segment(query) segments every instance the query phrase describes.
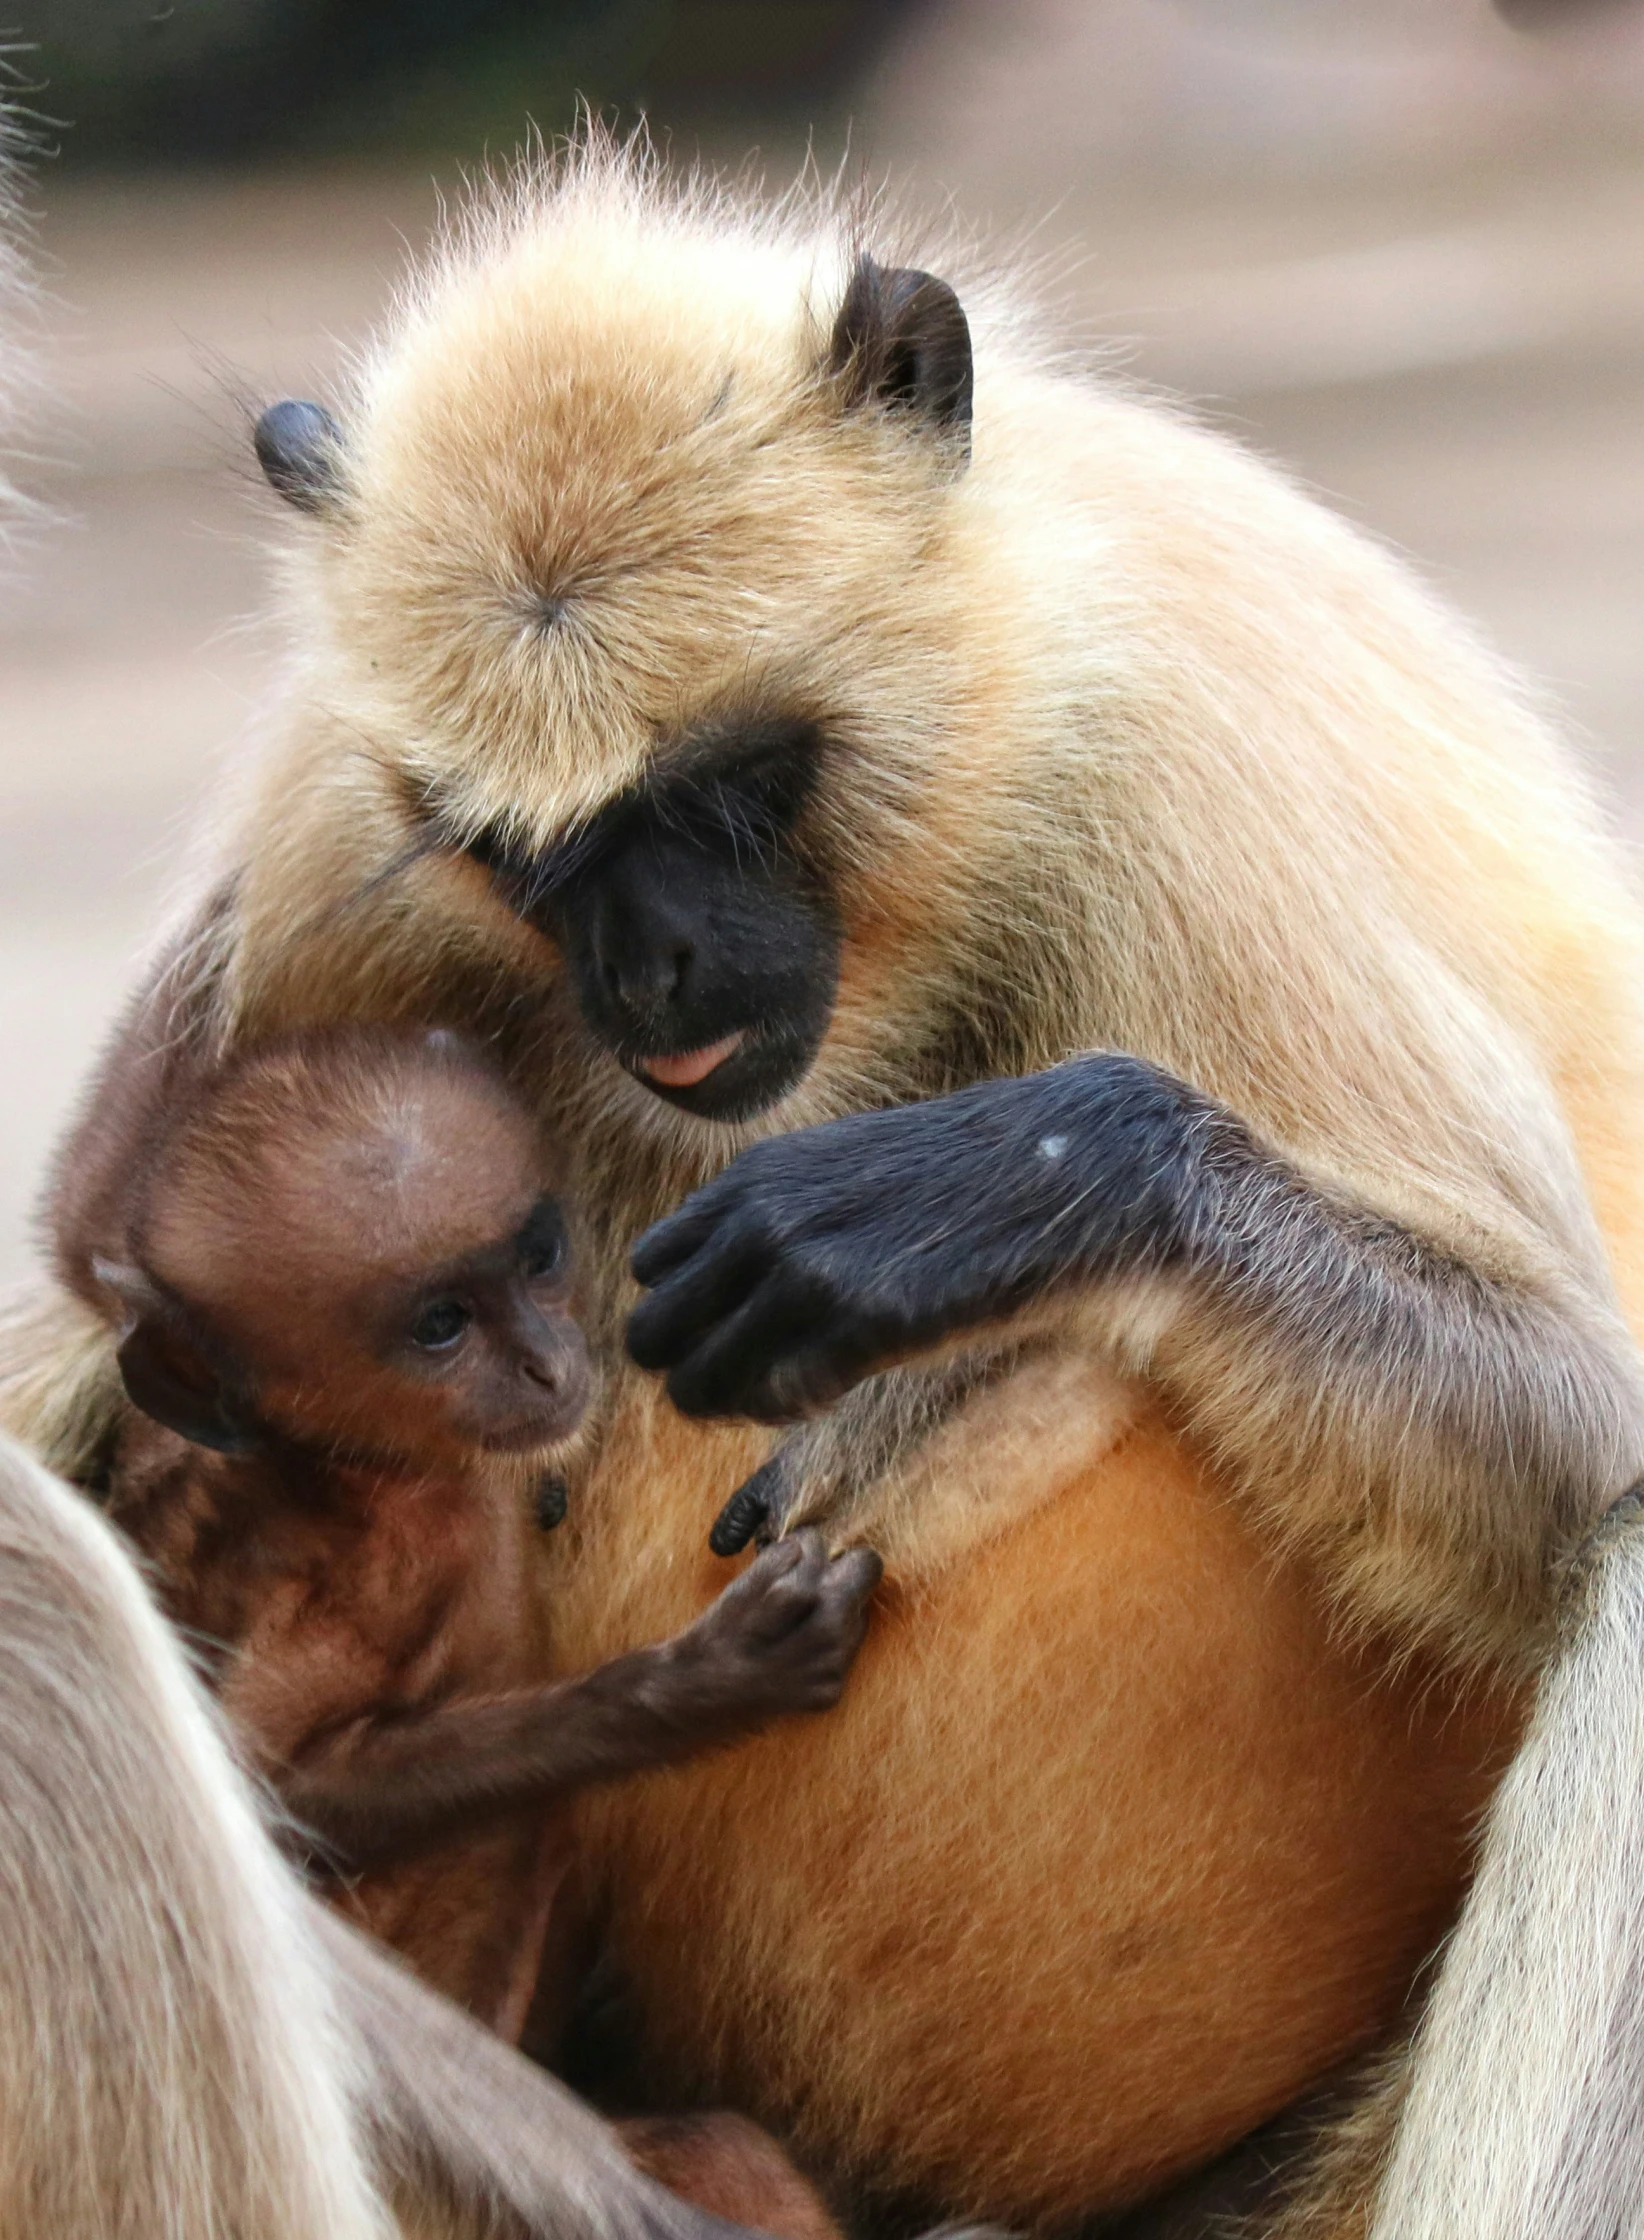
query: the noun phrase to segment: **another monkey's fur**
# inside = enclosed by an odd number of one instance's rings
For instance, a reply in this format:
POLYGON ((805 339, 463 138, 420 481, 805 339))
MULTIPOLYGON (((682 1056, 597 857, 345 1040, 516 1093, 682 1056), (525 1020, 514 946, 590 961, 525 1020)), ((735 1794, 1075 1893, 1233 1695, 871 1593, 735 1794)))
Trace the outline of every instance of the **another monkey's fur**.
MULTIPOLYGON (((911 1217, 904 1287, 964 1256, 1002 1204, 1031 1316, 996 1333, 1020 1348, 847 1523, 885 1540, 902 1600, 869 1648, 846 1712, 798 1741, 603 1799, 584 1816, 613 1942, 641 1993, 655 2062, 674 2080, 747 2092, 876 2189, 1053 2223, 1119 2202, 1213 2151, 1392 2026, 1462 1882, 1470 1825, 1512 1722, 1501 1700, 1548 1652, 1555 1564, 1644 1458, 1644 1389, 1629 1329, 1644 1319, 1644 937, 1577 775, 1510 679, 1393 562, 1233 447, 1145 399, 1061 366, 994 280, 939 252, 975 334, 974 445, 949 296, 823 211, 752 212, 596 146, 476 219, 420 284, 340 414, 266 423, 275 480, 313 516, 290 573, 297 674, 288 737, 194 942, 138 1007, 63 1169, 57 1235, 74 1282, 118 1198, 123 1122, 177 1059, 334 1016, 485 1019, 534 1093, 573 1126, 602 1343, 614 1357, 632 1238, 743 1151, 686 1223, 745 1218, 759 1255, 806 1250, 817 1325, 853 1303, 849 1258, 828 1268, 829 1221, 854 1191, 870 1243, 911 1217), (812 762, 789 823, 744 835, 802 894, 791 921, 838 958, 822 1044, 799 1084, 751 1121, 699 1119, 664 1102, 581 1016, 549 941, 584 836, 619 815, 679 854, 716 756, 755 735, 803 743, 812 762), (1056 1198, 1065 1135, 993 1124, 1061 1098, 1172 1157, 1056 1198), (886 339, 921 297, 943 330, 886 339)), ((636 1379, 618 1376, 557 1585, 567 1653, 587 1662, 682 1623, 712 1593, 713 1568, 679 1561, 765 1442, 677 1423, 636 1379)))
MULTIPOLYGON (((353 2096, 358 2076, 300 1894, 270 1847, 198 1692, 112 1533, 9 1441, 0 1441, 0 1931, 7 1957, 0 1993, 0 2233, 8 2240, 145 2240, 165 2232, 186 2240, 386 2239, 390 2221, 371 2178, 353 2096)), ((0 564, 10 574, 10 537, 23 509, 5 473, 24 377, 20 324, 27 280, 17 234, 12 120, 0 100, 0 564)))
POLYGON ((1644 2164, 1637 2120, 1644 2072, 1644 1779, 1644 1507, 1633 1494, 1621 1501, 1582 1553, 1567 1587, 1567 1649, 1545 1684, 1526 1743, 1497 1792, 1486 1828, 1477 1881, 1422 2020, 1398 2136, 1389 2140, 1373 2240, 1518 2240, 1529 2233, 1561 2240, 1606 2240, 1644 2230, 1644 2164))
POLYGON ((384 2239, 391 2226, 369 2177, 353 2104, 357 2075, 301 1898, 267 1841, 177 1650, 107 1528, 9 1445, 0 1454, 0 1912, 7 1961, 0 2007, 0 2230, 11 2240, 142 2240, 166 2232, 196 2240, 384 2239))

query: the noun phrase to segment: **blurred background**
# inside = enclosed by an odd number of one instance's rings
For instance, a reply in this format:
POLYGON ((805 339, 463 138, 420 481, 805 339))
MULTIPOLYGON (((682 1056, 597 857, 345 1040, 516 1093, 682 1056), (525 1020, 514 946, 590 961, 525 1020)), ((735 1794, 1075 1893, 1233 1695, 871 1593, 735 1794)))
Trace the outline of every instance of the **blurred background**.
POLYGON ((186 873, 191 835, 219 773, 251 745, 278 653, 259 632, 269 511, 246 467, 245 403, 317 390, 469 168, 569 122, 579 93, 619 121, 645 113, 676 153, 738 163, 751 152, 779 187, 812 149, 896 180, 1046 258, 1050 293, 1077 337, 1110 345, 1410 553, 1564 708, 1629 845, 1644 837, 1644 6, 1613 0, 831 0, 0 0, 44 153, 34 175, 51 394, 29 483, 54 513, 0 596, 0 1279, 21 1272, 42 1161, 146 940, 186 873))

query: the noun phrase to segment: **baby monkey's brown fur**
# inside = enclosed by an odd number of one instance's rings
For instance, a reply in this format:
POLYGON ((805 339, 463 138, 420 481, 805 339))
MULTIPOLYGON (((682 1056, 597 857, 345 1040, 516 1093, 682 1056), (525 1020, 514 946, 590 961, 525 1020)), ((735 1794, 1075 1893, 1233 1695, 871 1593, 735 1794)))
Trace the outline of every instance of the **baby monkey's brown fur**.
MULTIPOLYGON (((124 1262, 98 1266, 125 1322, 120 1368, 138 1408, 115 1453, 111 1513, 151 1561, 169 1614, 209 1643, 217 1689, 244 1746, 338 1878, 338 1902, 504 2036, 518 2038, 538 1983, 550 1911, 570 1856, 561 1803, 575 1788, 688 1757, 789 1713, 832 1704, 860 1640, 878 1561, 862 1552, 830 1562, 813 1537, 774 1548, 677 1637, 552 1686, 541 1686, 543 1620, 533 1593, 534 1486, 577 1429, 592 1390, 588 1357, 570 1307, 562 1226, 538 1129, 503 1081, 456 1037, 350 1030, 272 1047, 235 1068, 147 1151, 124 1262)), ((805 2240, 832 2229, 820 2204, 775 2146, 709 2117, 670 2138, 667 2177, 698 2199, 736 2198, 755 2224, 805 2240)))

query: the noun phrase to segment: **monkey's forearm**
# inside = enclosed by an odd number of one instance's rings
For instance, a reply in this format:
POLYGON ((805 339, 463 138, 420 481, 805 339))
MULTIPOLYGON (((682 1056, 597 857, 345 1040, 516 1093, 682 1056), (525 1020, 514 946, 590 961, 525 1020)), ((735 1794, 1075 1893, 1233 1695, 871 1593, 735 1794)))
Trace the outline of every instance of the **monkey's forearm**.
POLYGON ((1073 1301, 1089 1298, 1092 1335, 1160 1386, 1188 1432, 1266 1510, 1280 1536, 1308 1547, 1369 1621, 1428 1634, 1467 1655, 1521 1651, 1545 1608, 1550 1559, 1637 1473, 1644 1454, 1644 1397, 1632 1344, 1595 1286, 1500 1282, 1381 1217, 1330 1201, 1212 1100, 1137 1058, 1100 1053, 1027 1078, 992 1082, 923 1104, 858 1115, 755 1145, 635 1248, 634 1271, 652 1290, 630 1321, 629 1346, 640 1366, 669 1371, 669 1393, 686 1412, 789 1420, 826 1408, 865 1376, 971 1333, 999 1339, 1069 1328, 1073 1301), (1158 1294, 1140 1313, 1130 1305, 1140 1284, 1158 1294))
POLYGON ((605 2124, 544 2072, 416 1979, 395 1960, 323 1905, 311 1905, 312 1926, 332 1960, 339 2006, 360 2062, 363 2111, 385 2186, 412 2231, 461 2234, 464 2240, 732 2240, 740 2231, 666 2193, 632 2167, 605 2124))
POLYGON ((768 1714, 697 1686, 665 1645, 614 1659, 583 1678, 515 1695, 456 1703, 422 1716, 365 1727, 278 1778, 282 1800, 296 1821, 358 1868, 376 1865, 471 1826, 475 1817, 547 1802, 591 1783, 616 1779, 680 1759, 749 1730, 768 1714))
POLYGON ((869 1601, 882 1567, 866 1548, 831 1557, 819 1535, 801 1532, 761 1555, 694 1623, 672 1640, 617 1657, 578 1679, 509 1696, 451 1704, 418 1717, 359 1725, 277 1780, 291 1814, 363 1867, 471 1826, 476 1816, 545 1801, 588 1783, 621 1778, 752 1733, 779 1715, 828 1709, 837 1701, 865 1631, 869 1601))

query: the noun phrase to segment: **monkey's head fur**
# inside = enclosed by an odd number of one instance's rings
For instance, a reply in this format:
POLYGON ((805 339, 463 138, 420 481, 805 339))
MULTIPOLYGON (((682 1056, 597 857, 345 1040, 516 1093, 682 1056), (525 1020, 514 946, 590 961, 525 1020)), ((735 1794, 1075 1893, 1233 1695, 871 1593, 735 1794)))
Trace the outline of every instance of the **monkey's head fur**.
POLYGON ((149 1147, 123 1263, 101 1262, 97 1273, 124 1321, 120 1363, 130 1396, 147 1412, 197 1443, 239 1453, 273 1436, 427 1469, 556 1445, 578 1426, 590 1392, 582 1334, 570 1316, 563 1222, 550 1194, 542 1131, 476 1049, 443 1032, 413 1036, 345 1027, 271 1046, 243 1058, 149 1147))
MULTIPOLYGON (((1014 314, 986 277, 962 285, 866 252, 861 214, 817 197, 762 210, 717 186, 667 180, 648 156, 590 134, 558 164, 499 193, 456 232, 336 411, 289 403, 264 414, 257 445, 271 483, 307 517, 291 570, 302 647, 298 755, 320 807, 283 846, 264 829, 242 907, 253 952, 260 922, 290 936, 280 889, 301 858, 304 905, 334 895, 387 886, 345 916, 372 921, 379 961, 413 893, 425 972, 443 919, 451 946, 505 955, 524 979, 570 977, 621 1130, 726 1155, 726 1124, 781 1125, 959 1078, 943 1042, 984 1006, 1008 1014, 1008 990, 975 985, 989 939, 987 819, 1007 832, 1022 812, 1023 682, 1045 650, 1019 623, 1020 580, 1049 570, 1019 501, 995 505, 993 459, 1025 405, 989 412, 988 364, 1013 351, 1014 314), (634 957, 635 925, 661 914, 655 858, 696 846, 688 885, 702 922, 634 957), (631 861, 597 908, 569 911, 563 899, 631 841, 649 868, 636 895, 631 861), (769 917, 726 934, 725 914, 748 909, 749 862, 768 868, 769 917), (664 980, 689 939, 699 961, 700 1001, 664 980), (720 906, 707 860, 717 847, 733 871, 720 906), (694 1066, 729 1043, 736 1048, 706 1081, 694 1066), (969 765, 961 815, 945 773, 969 765), (980 433, 971 453, 973 329, 980 433)), ((349 933, 327 923, 327 982, 335 988, 349 933)), ((268 955, 245 975, 266 995, 268 955)))
POLYGON ((1546 1080, 1584 1079, 1569 957, 1598 985, 1633 916, 1565 754, 1497 666, 1397 563, 1217 433, 1060 357, 1005 282, 955 244, 892 242, 888 215, 818 194, 768 207, 589 134, 558 163, 526 171, 460 222, 333 408, 279 406, 259 430, 268 476, 294 506, 291 723, 243 834, 222 996, 232 1040, 340 1018, 483 1021, 582 1159, 572 1193, 621 1247, 755 1135, 1045 1066, 1095 1046, 1131 1051, 1220 1098, 1305 1171, 1439 1237, 1512 1230, 1530 1262, 1553 1231, 1587 1264, 1598 1249, 1546 1080), (1514 1080, 1513 1157, 1499 1153, 1504 1078, 1514 1080))

